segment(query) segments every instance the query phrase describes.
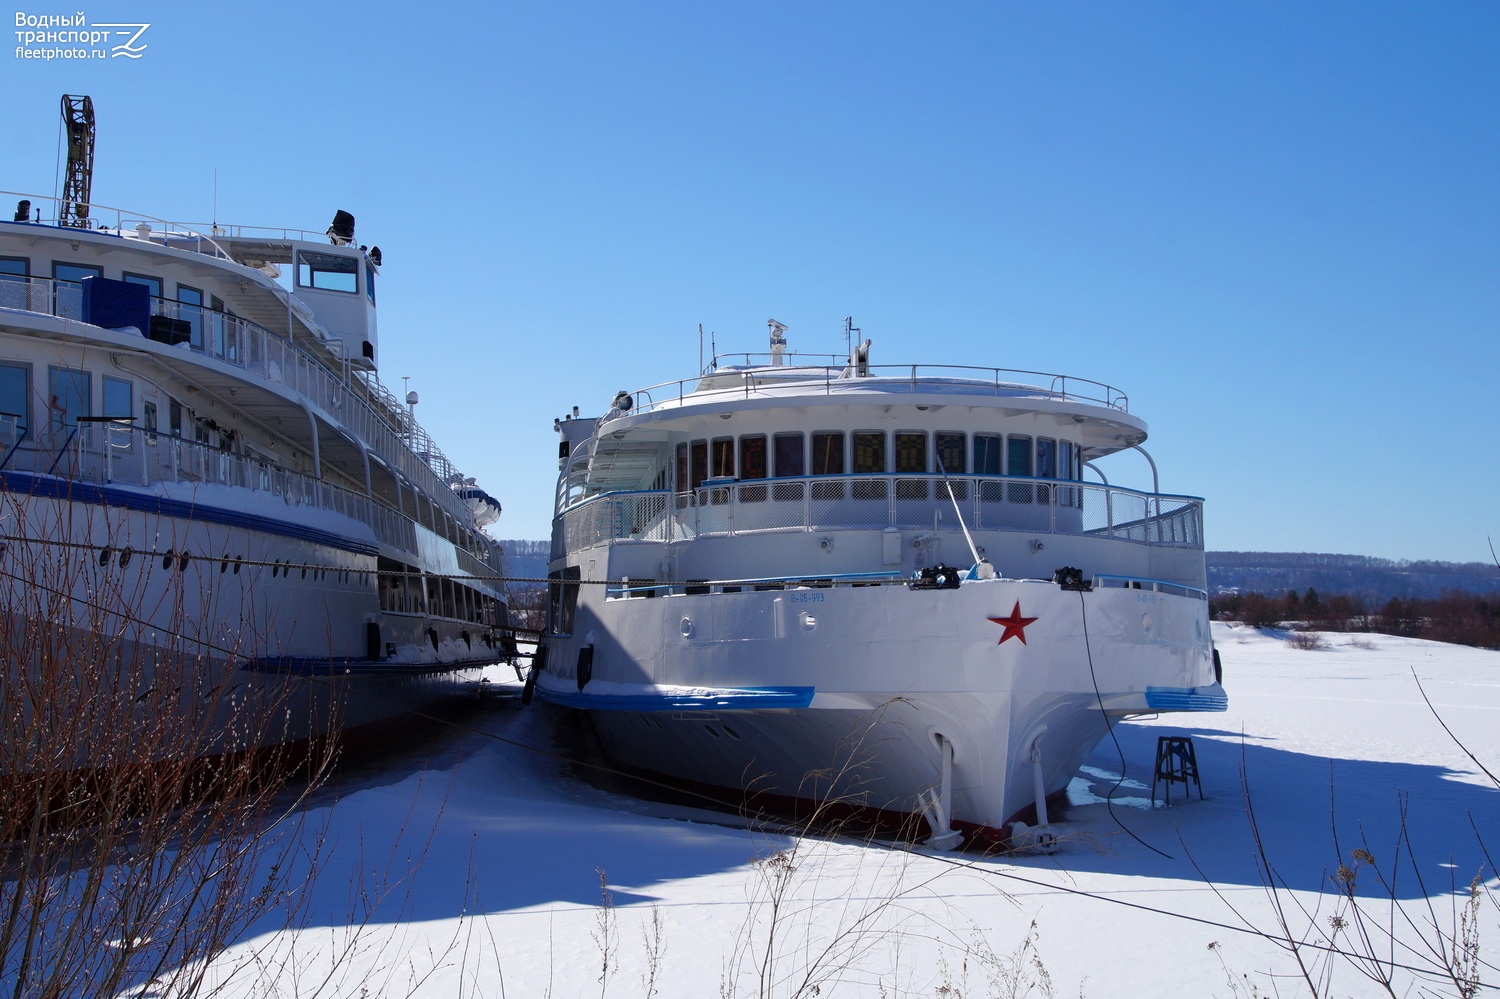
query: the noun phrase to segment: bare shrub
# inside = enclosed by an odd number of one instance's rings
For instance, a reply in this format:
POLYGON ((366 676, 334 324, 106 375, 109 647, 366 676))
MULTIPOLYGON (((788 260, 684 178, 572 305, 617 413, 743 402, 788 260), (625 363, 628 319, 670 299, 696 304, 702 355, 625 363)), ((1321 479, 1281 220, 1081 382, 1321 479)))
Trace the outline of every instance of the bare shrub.
POLYGON ((1330 648, 1329 644, 1322 635, 1316 632, 1304 631, 1290 632, 1286 640, 1287 645, 1292 648, 1304 651, 1324 650, 1330 648))
POLYGON ((295 904, 287 879, 294 851, 301 853, 299 797, 282 791, 288 777, 305 790, 321 781, 333 759, 331 742, 310 755, 280 747, 291 727, 304 724, 284 678, 246 673, 238 639, 220 645, 183 639, 203 628, 184 611, 187 580, 207 577, 176 570, 148 585, 147 552, 127 557, 128 545, 102 557, 94 549, 52 540, 73 537, 65 504, 32 504, 26 495, 7 492, 0 497, 4 542, 0 557, 0 819, 0 991, 12 996, 112 995, 130 988, 162 997, 202 995, 206 962, 267 911, 295 904))

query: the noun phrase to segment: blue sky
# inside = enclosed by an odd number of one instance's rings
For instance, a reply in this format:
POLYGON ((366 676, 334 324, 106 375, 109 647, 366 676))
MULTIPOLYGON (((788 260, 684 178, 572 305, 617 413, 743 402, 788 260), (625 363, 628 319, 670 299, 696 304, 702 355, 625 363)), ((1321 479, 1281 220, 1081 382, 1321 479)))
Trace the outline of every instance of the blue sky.
MULTIPOLYGON (((340 207, 357 215, 359 238, 384 250, 381 296, 382 379, 420 391, 419 417, 453 460, 504 502, 501 537, 546 538, 556 469, 552 419, 575 405, 597 414, 615 393, 695 373, 700 322, 725 350, 764 350, 766 318, 784 321, 793 350, 840 352, 846 314, 874 341, 874 362, 964 363, 1063 372, 1119 385, 1148 424, 1164 490, 1204 496, 1210 549, 1303 550, 1465 561, 1488 559, 1487 535, 1500 536, 1500 461, 1493 438, 1500 410, 1500 4, 882 3, 187 4, 135 1, 50 7, 29 3, 3 15, 86 13, 90 22, 150 22, 141 59, 25 61, 0 48, 4 104, 0 189, 52 194, 56 186, 60 95, 91 94, 98 118, 94 201, 164 218, 206 220, 222 222, 322 229, 340 207)), ((1145 460, 1126 455, 1107 466, 1112 482, 1150 486, 1145 460)))

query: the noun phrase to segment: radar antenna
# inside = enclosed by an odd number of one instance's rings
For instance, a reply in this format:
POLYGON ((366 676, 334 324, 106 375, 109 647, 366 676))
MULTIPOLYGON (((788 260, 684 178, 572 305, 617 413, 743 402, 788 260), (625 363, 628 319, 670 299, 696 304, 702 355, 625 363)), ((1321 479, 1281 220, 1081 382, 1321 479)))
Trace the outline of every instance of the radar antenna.
POLYGON ((62 95, 61 111, 67 138, 67 156, 59 221, 60 225, 88 229, 95 139, 95 116, 90 96, 62 95))

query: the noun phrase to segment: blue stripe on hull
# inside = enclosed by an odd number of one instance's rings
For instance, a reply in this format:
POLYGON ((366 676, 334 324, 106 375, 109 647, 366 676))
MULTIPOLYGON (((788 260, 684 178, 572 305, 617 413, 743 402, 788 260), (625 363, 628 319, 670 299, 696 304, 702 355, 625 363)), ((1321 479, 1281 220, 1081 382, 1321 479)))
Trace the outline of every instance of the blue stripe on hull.
POLYGON ((790 687, 722 688, 707 692, 677 693, 670 691, 614 694, 560 691, 539 687, 537 693, 547 701, 565 707, 593 710, 643 712, 676 711, 714 711, 805 708, 811 704, 815 687, 790 687))
POLYGON ((362 555, 377 555, 380 549, 376 545, 306 525, 208 505, 142 493, 132 490, 57 477, 6 471, 0 473, 0 489, 17 494, 139 511, 163 517, 203 523, 214 523, 297 539, 362 555))
POLYGON ((1221 689, 1209 688, 1186 688, 1148 687, 1146 691, 1146 702, 1149 709, 1163 711, 1226 711, 1228 706, 1228 697, 1221 689))

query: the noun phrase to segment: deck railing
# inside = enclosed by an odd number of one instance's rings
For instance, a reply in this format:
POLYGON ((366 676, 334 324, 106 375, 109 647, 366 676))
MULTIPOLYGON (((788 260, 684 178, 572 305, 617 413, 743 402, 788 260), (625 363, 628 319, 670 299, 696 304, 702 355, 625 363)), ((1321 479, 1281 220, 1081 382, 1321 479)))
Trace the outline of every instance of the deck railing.
MULTIPOLYGON (((153 297, 152 314, 188 322, 190 339, 183 345, 193 353, 236 367, 251 375, 294 392, 370 447, 381 459, 443 505, 459 524, 466 523, 468 510, 448 485, 460 474, 423 429, 415 423, 373 374, 353 369, 341 374, 330 370, 309 352, 254 322, 202 306, 153 297), (364 396, 377 397, 388 415, 376 409, 364 396)), ((0 307, 83 321, 82 286, 74 282, 35 277, 0 278, 0 307)))
MULTIPOLYGON (((317 479, 190 440, 144 431, 123 421, 86 417, 80 424, 50 429, 38 438, 27 436, 17 440, 15 426, 0 420, 0 452, 5 456, 0 471, 41 473, 90 483, 147 486, 163 483, 184 483, 200 486, 222 486, 261 492, 264 499, 281 500, 280 507, 301 507, 331 511, 367 525, 379 541, 413 555, 417 553, 415 528, 411 518, 367 495, 317 479)), ((273 517, 279 505, 271 503, 257 512, 273 517)), ((203 497, 203 503, 216 506, 212 497, 203 497)))
POLYGON ((794 385, 815 386, 825 395, 848 389, 864 389, 876 384, 883 391, 930 392, 944 384, 964 386, 970 391, 986 387, 993 395, 1051 399, 1092 404, 1128 413, 1128 396, 1121 390, 1108 384, 1064 374, 1020 369, 954 365, 865 365, 861 370, 866 373, 856 377, 836 359, 820 355, 785 355, 783 366, 770 366, 770 355, 721 355, 718 361, 741 357, 750 368, 720 367, 697 377, 662 383, 630 392, 632 410, 646 413, 667 404, 678 404, 697 391, 734 392, 747 399, 761 392, 794 385))
POLYGON ((960 530, 954 502, 970 531, 1007 531, 1110 539, 1138 544, 1203 550, 1201 498, 1147 493, 1098 483, 1018 477, 871 476, 860 475, 707 483, 696 491, 683 493, 662 491, 609 493, 571 507, 554 525, 553 557, 610 540, 668 541, 769 532, 906 529, 911 530, 960 530))

